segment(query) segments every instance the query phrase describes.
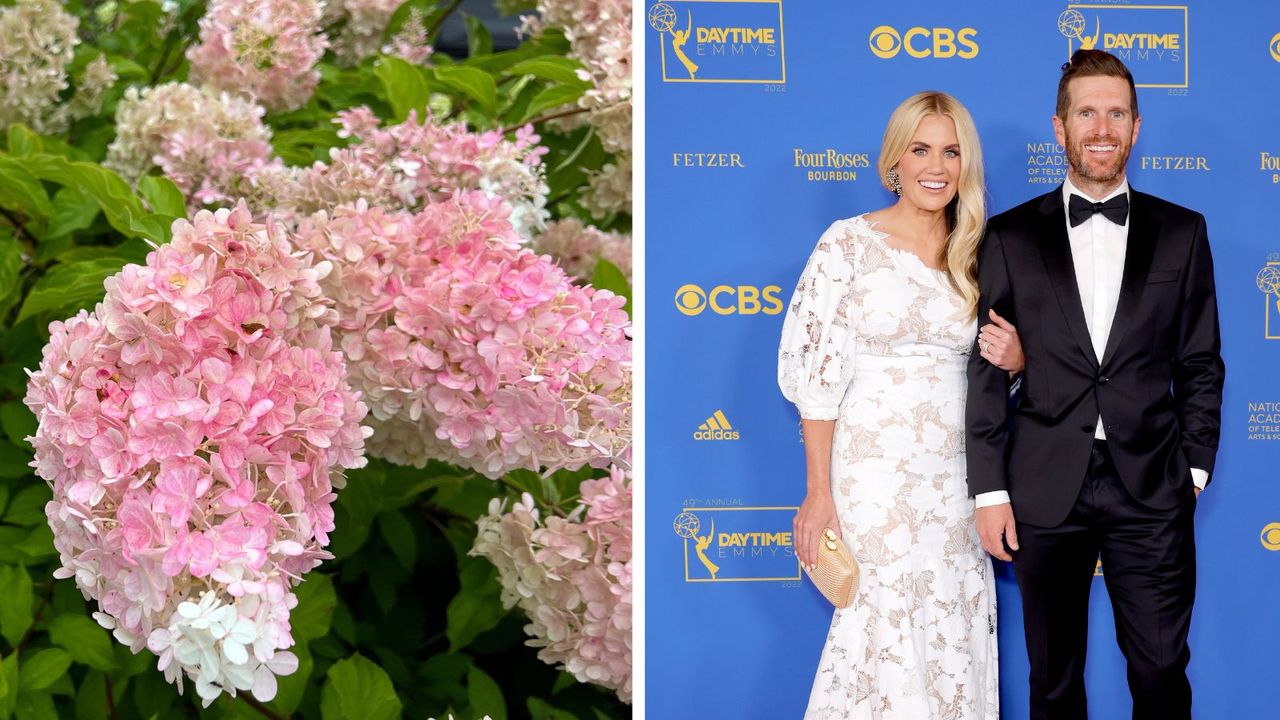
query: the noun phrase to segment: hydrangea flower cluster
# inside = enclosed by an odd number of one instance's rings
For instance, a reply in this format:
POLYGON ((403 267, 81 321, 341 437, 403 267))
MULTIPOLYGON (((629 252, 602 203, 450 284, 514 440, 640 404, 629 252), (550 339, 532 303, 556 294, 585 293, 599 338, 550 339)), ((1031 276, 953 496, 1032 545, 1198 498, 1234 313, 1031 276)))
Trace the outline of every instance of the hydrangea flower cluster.
POLYGON ((631 702, 632 648, 632 490, 629 476, 614 467, 608 477, 582 482, 582 504, 566 517, 551 514, 544 519, 529 493, 507 511, 506 502, 495 498, 490 504, 488 514, 478 520, 478 535, 470 554, 483 556, 497 567, 502 587, 502 602, 507 608, 518 605, 531 621, 524 629, 532 638, 526 644, 540 648, 539 659, 561 667, 582 682, 590 682, 615 690, 624 702, 631 702))
POLYGON ((588 118, 595 127, 605 150, 618 155, 617 161, 608 165, 591 181, 590 190, 583 195, 582 202, 597 217, 630 210, 631 202, 631 182, 632 86, 631 59, 632 45, 631 22, 632 0, 537 0, 538 16, 525 18, 524 32, 536 32, 545 27, 561 27, 570 43, 570 56, 584 66, 578 76, 593 85, 579 101, 579 106, 589 111, 588 118))
POLYGON ((630 236, 615 232, 607 232, 585 224, 579 219, 570 217, 549 222, 545 231, 534 240, 532 247, 536 252, 551 254, 567 273, 583 280, 590 280, 599 260, 604 259, 619 268, 630 282, 631 274, 631 241, 630 236))
POLYGON ((413 210, 431 202, 447 198, 453 191, 481 190, 490 197, 503 199, 511 208, 511 222, 525 238, 542 227, 549 214, 545 208, 548 191, 540 158, 548 150, 538 145, 540 138, 529 125, 517 130, 515 140, 507 140, 500 131, 472 132, 463 123, 437 124, 430 117, 420 122, 413 113, 402 123, 384 128, 370 109, 364 106, 338 113, 339 136, 356 140, 350 147, 331 149, 329 164, 316 162, 312 167, 265 174, 258 179, 281 210, 302 216, 362 199, 380 207, 413 210))
POLYGON ((140 90, 130 86, 117 108, 116 137, 109 148, 105 165, 132 182, 156 166, 183 191, 194 211, 205 203, 232 203, 238 198, 247 198, 253 203, 259 194, 253 179, 267 167, 283 167, 281 161, 272 154, 270 130, 263 124, 264 109, 245 98, 183 83, 172 82, 140 90))
POLYGON ((405 0, 327 0, 323 11, 323 23, 326 27, 341 22, 342 27, 333 43, 333 50, 339 62, 351 67, 365 59, 378 54, 382 46, 382 39, 394 12, 405 0))
POLYGON ((234 93, 247 93, 270 111, 297 109, 307 102, 319 81, 319 72, 315 67, 328 45, 327 37, 321 32, 322 7, 318 0, 214 0, 200 23, 200 43, 188 50, 187 57, 191 61, 190 80, 194 84, 234 93))
POLYGON ((100 54, 87 65, 78 81, 75 93, 66 101, 59 104, 60 95, 70 86, 67 69, 74 58, 79 20, 64 10, 56 0, 17 0, 15 5, 0 8, 0 129, 19 123, 26 124, 38 132, 56 134, 65 131, 71 122, 100 110, 104 92, 118 79, 112 67, 100 54))
POLYGON ((33 465, 54 491, 46 510, 61 564, 54 577, 74 577, 82 593, 98 602, 97 620, 135 653, 147 646, 159 656, 159 667, 181 690, 183 676, 191 678, 206 706, 222 692, 250 691, 263 702, 275 695, 276 677, 297 667, 288 617, 297 600, 289 588, 330 554, 323 550, 334 527, 334 488, 345 485, 340 469, 362 467, 366 408, 347 383, 342 355, 333 347, 329 327, 338 317, 320 287, 329 266, 293 249, 279 228, 254 223, 244 205, 175 222, 172 242, 149 253, 145 266, 129 265, 105 282, 106 297, 94 310, 52 325, 39 370, 32 373, 25 402, 38 418, 33 465))
POLYGON ((361 201, 306 220, 296 235, 302 249, 332 262, 333 270, 321 283, 326 295, 337 302, 339 342, 347 358, 350 380, 368 403, 375 433, 368 443, 369 453, 397 463, 421 466, 429 459, 441 459, 495 478, 515 468, 602 466, 630 462, 630 339, 623 298, 609 291, 573 285, 560 267, 520 246, 522 239, 511 229, 506 203, 474 191, 429 204, 416 214, 386 212, 361 201))

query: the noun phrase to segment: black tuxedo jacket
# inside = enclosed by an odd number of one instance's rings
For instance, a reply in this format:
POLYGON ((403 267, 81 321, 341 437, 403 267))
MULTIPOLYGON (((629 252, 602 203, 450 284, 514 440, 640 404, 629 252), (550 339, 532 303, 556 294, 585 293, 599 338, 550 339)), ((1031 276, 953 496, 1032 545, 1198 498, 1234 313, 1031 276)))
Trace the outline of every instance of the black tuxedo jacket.
POLYGON ((986 323, 990 307, 1017 326, 1027 361, 1019 395, 1009 403, 1009 375, 980 357, 976 342, 968 364, 967 461, 969 494, 1007 490, 1018 521, 1044 527, 1056 526, 1066 518, 1077 497, 1087 470, 1097 419, 1101 415, 1111 454, 1123 484, 1135 499, 1153 509, 1170 509, 1192 492, 1190 466, 1212 472, 1219 439, 1220 414, 1225 368, 1222 360, 1213 269, 1204 218, 1200 214, 1132 189, 1127 248, 1118 305, 1102 361, 1097 360, 1085 319, 1073 265, 1061 188, 991 218, 979 253, 979 325, 986 323))

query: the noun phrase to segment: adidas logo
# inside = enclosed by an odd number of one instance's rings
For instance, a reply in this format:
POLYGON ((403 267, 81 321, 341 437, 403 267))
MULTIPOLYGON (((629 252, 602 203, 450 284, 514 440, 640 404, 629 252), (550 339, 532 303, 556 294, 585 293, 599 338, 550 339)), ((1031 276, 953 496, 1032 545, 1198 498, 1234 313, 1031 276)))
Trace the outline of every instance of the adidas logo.
POLYGON ((693 433, 694 440, 736 440, 740 439, 740 433, 734 430, 722 410, 718 410, 703 423, 698 426, 698 430, 693 433))

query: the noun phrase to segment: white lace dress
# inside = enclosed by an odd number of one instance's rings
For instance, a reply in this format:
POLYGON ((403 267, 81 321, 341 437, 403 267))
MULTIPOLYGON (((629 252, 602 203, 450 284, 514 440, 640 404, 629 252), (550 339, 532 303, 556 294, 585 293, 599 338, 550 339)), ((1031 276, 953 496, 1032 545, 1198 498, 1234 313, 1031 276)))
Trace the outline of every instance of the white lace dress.
POLYGON ((974 506, 967 493, 964 447, 965 367, 975 332, 975 321, 960 316, 961 301, 944 274, 925 265, 915 254, 891 248, 862 216, 835 222, 822 236, 801 277, 785 318, 779 358, 779 382, 785 396, 797 405, 804 419, 836 419, 831 468, 832 493, 843 535, 863 571, 856 599, 849 608, 835 611, 813 686, 805 718, 936 720, 998 719, 995 594, 991 562, 979 542, 973 522, 974 506))

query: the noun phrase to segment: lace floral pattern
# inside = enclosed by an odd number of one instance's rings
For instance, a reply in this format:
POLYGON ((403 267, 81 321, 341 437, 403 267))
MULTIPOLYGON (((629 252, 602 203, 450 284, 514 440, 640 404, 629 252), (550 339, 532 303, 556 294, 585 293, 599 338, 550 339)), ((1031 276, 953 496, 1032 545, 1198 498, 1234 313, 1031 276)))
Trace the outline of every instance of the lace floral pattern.
POLYGON ((832 491, 843 535, 863 570, 857 597, 848 609, 836 610, 818 668, 805 718, 985 720, 999 718, 994 584, 990 561, 978 542, 965 480, 964 425, 965 366, 975 331, 974 322, 962 314, 962 303, 944 274, 925 265, 915 254, 892 248, 864 217, 835 222, 822 236, 803 273, 786 315, 779 355, 779 385, 805 419, 836 419, 831 468, 832 491))

